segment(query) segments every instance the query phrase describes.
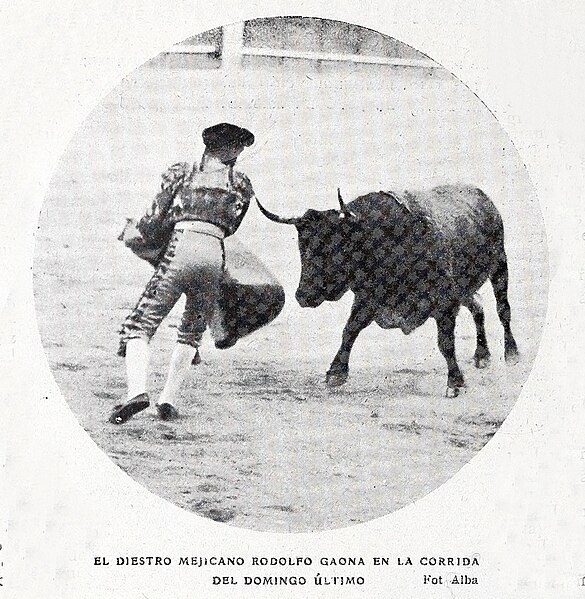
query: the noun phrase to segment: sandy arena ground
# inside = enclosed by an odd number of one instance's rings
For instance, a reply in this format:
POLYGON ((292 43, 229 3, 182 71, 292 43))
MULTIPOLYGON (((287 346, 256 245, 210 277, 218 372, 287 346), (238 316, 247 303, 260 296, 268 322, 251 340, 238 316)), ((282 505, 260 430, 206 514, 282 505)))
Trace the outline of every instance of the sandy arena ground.
MULTIPOLYGON (((246 70, 229 78, 221 71, 164 70, 145 67, 128 77, 90 116, 71 143, 56 172, 40 216, 34 273, 38 323, 49 363, 66 400, 91 438, 127 473, 151 491, 188 510, 231 525, 258 530, 293 532, 336 528, 380 517, 418 499, 450 478, 490 440, 517 400, 537 352, 546 305, 547 258, 540 212, 525 171, 509 139, 479 100, 449 75, 405 69, 322 69, 306 64, 284 63, 280 69, 246 70), (200 129, 223 119, 246 126, 256 133, 257 144, 241 156, 240 168, 250 176, 258 196, 270 210, 289 215, 335 206, 338 185, 347 200, 371 190, 415 188, 450 182, 473 182, 490 195, 501 211, 506 227, 514 329, 523 359, 511 368, 503 363, 503 341, 491 287, 482 289, 493 363, 484 371, 473 368, 474 331, 470 315, 462 309, 457 328, 458 358, 469 385, 466 394, 454 399, 445 399, 446 366, 436 346, 434 321, 408 335, 371 326, 361 334, 353 351, 348 384, 339 390, 326 389, 323 376, 337 349, 353 297, 303 310, 293 300, 300 268, 294 228, 269 223, 253 205, 237 235, 280 278, 288 294, 285 309, 274 323, 229 350, 217 351, 207 337, 202 350, 203 364, 193 370, 179 405, 184 418, 166 425, 145 412, 119 428, 106 422, 112 406, 125 396, 124 362, 116 356, 118 327, 138 298, 152 271, 115 240, 127 215, 138 215, 159 187, 159 174, 173 162, 198 160, 202 150, 200 129)), ((152 342, 152 397, 161 389, 180 314, 179 305, 152 342)))

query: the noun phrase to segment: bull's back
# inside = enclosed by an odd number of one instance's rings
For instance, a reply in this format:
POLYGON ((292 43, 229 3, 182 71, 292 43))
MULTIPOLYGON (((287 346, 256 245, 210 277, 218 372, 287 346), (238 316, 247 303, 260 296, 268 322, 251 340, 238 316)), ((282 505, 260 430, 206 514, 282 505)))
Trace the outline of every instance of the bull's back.
POLYGON ((391 252, 396 242, 404 245, 407 249, 408 266, 422 274, 428 271, 429 280, 440 281, 441 289, 435 289, 436 285, 424 280, 421 286, 410 284, 415 304, 420 302, 419 295, 426 295, 434 303, 450 299, 461 299, 475 292, 487 280, 503 251, 504 234, 501 216, 489 197, 480 189, 470 186, 445 185, 422 191, 388 192, 371 193, 357 198, 348 205, 367 224, 365 228, 376 237, 375 232, 384 232, 375 249, 379 252, 391 252), (402 226, 409 221, 412 226, 402 226))
POLYGON ((458 294, 463 294, 470 290, 475 291, 487 280, 501 256, 504 246, 504 231, 501 216, 490 198, 479 188, 468 186, 440 186, 425 192, 406 192, 404 198, 411 211, 420 215, 429 223, 430 239, 446 264, 447 270, 452 277, 458 294))
POLYGON ((446 186, 434 187, 429 191, 417 192, 406 191, 403 195, 403 201, 413 213, 421 214, 427 219, 446 237, 463 237, 477 234, 494 239, 500 239, 503 234, 502 220, 497 209, 489 197, 480 188, 469 186, 446 186))

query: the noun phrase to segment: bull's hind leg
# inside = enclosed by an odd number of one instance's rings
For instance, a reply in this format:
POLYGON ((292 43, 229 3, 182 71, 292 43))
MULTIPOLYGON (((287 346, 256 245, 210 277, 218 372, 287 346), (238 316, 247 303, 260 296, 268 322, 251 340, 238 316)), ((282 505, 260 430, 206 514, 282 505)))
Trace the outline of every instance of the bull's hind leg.
POLYGON ((439 348, 447 363, 448 371, 448 377, 446 395, 448 397, 456 397, 465 385, 464 378, 459 368, 455 354, 455 325, 458 307, 455 307, 445 312, 441 316, 437 317, 438 343, 439 348))
POLYGON ((333 387, 344 385, 348 378, 349 364, 349 359, 352 347, 360 332, 370 324, 373 320, 375 312, 372 306, 356 297, 353 304, 349 319, 344 328, 342 338, 342 344, 331 364, 326 376, 326 382, 328 386, 333 387))
POLYGON ((464 303, 464 304, 469 310, 473 317, 476 328, 477 341, 476 350, 474 356, 474 363, 477 368, 484 368, 488 365, 490 358, 490 353, 487 342, 485 328, 485 317, 482 305, 473 296, 472 298, 464 303))
POLYGON ((498 315, 504 329, 504 340, 505 358, 506 362, 513 364, 517 363, 519 359, 518 349, 511 328, 511 311, 507 296, 508 286, 508 271, 506 255, 502 247, 496 267, 490 277, 495 295, 498 315))

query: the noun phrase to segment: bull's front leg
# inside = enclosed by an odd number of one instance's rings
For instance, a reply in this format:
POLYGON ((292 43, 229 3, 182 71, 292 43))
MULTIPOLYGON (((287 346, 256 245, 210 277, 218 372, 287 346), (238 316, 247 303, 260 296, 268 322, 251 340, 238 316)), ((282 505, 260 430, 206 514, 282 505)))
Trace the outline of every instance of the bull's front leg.
POLYGON ((456 397, 465 386, 464 378, 458 365, 455 354, 455 323, 458 310, 458 306, 445 312, 436 319, 438 332, 438 346, 447 363, 448 371, 448 377, 446 395, 448 397, 456 397))
POLYGON ((353 304, 349 319, 344 328, 342 338, 341 346, 331 364, 326 376, 326 382, 328 386, 333 387, 344 385, 348 378, 349 362, 350 354, 354 343, 360 332, 372 322, 375 314, 375 310, 373 306, 360 298, 356 297, 353 304))

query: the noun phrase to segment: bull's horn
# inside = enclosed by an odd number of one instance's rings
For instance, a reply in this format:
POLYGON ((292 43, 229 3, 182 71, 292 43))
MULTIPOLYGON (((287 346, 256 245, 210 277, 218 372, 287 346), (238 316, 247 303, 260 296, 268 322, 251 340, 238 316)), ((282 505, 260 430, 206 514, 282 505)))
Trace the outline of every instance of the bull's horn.
POLYGON ((261 205, 258 199, 256 199, 257 204, 261 212, 270 220, 277 223, 284 224, 290 224, 295 225, 302 219, 298 218, 287 218, 281 217, 269 211, 261 205))
POLYGON ((348 216, 355 217, 354 213, 350 211, 350 210, 345 203, 341 195, 340 188, 337 188, 338 195, 338 199, 342 213, 343 215, 348 216))

